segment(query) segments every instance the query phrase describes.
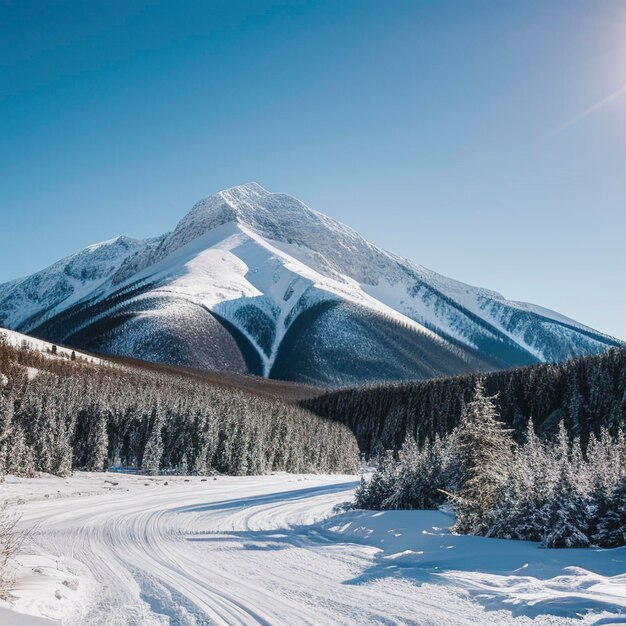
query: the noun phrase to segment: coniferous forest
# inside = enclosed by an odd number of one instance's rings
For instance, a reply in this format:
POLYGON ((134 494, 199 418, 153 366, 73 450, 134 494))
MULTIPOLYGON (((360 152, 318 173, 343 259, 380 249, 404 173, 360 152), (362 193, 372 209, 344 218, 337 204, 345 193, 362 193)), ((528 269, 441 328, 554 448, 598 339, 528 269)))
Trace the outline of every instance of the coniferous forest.
POLYGON ((210 1, 0 0, 0 132, 3 162, 0 255, 0 626, 268 626, 390 626, 626 626, 626 174, 626 0, 475 2, 210 1))
POLYGON ((498 538, 540 541, 549 548, 598 546, 611 547, 626 545, 626 438, 622 426, 614 437, 604 426, 598 436, 591 434, 584 452, 579 438, 571 440, 562 421, 555 436, 542 440, 538 438, 530 420, 522 443, 517 443, 497 414, 494 398, 486 397, 479 380, 474 398, 464 409, 459 425, 446 437, 427 440, 420 447, 410 434, 398 452, 389 451, 378 460, 378 468, 369 481, 363 480, 356 494, 355 506, 359 508, 380 509, 433 509, 450 500, 457 515, 453 530, 459 533, 498 538))
POLYGON ((45 353, 0 342, 0 474, 30 475, 38 471, 64 476, 76 469, 98 471, 118 467, 149 473, 259 475, 271 471, 344 473, 357 471, 359 451, 376 461, 378 467, 371 480, 364 482, 356 495, 356 506, 377 509, 435 508, 450 500, 456 510, 456 532, 539 541, 550 547, 598 545, 608 547, 626 544, 626 443, 624 435, 626 400, 626 349, 612 349, 601 355, 566 362, 482 375, 337 390, 299 401, 233 388, 221 387, 178 371, 124 363, 94 363, 80 357, 45 353))
POLYGON ((592 434, 598 435, 603 427, 615 436, 626 421, 626 348, 614 348, 595 356, 579 358, 559 364, 546 364, 517 369, 439 379, 394 383, 386 383, 334 390, 301 402, 302 406, 321 416, 340 420, 355 433, 361 450, 368 456, 389 449, 398 450, 408 435, 420 442, 438 435, 443 437, 457 426, 466 407, 473 397, 477 380, 484 379, 485 393, 493 396, 500 419, 511 428, 517 441, 522 441, 529 419, 541 437, 555 435, 562 421, 571 438, 578 438, 585 449, 592 434))
POLYGON ((354 472, 358 466, 358 451, 354 436, 343 424, 319 417, 292 404, 235 389, 219 388, 191 377, 128 366, 95 364, 80 358, 65 358, 9 345, 0 338, 0 474, 28 475, 40 471, 65 476, 75 469, 99 471, 112 467, 134 468, 153 475, 164 472, 202 475, 217 472, 238 475, 262 474, 271 471, 343 473, 354 472))

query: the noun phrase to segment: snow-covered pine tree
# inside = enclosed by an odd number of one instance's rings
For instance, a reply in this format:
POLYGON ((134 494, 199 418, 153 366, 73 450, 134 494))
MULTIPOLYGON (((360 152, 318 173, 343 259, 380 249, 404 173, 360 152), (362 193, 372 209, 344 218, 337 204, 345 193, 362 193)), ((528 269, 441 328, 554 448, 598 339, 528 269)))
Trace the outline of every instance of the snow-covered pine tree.
POLYGON ((214 451, 213 449, 215 444, 213 438, 214 434, 213 429, 208 417, 204 412, 196 411, 194 418, 195 445, 193 452, 193 457, 192 470, 195 475, 208 475, 214 451))
POLYGON ((11 463, 11 456, 12 452, 10 448, 10 443, 12 435, 14 431, 14 401, 12 395, 4 392, 0 386, 0 476, 6 474, 11 463))
POLYGON ((227 473, 231 472, 231 449, 230 440, 227 434, 226 434, 221 437, 218 445, 216 462, 217 468, 220 472, 227 473))
POLYGON ((57 415, 56 423, 51 426, 55 429, 54 438, 54 445, 52 455, 52 463, 50 469, 51 472, 59 476, 65 477, 70 475, 72 471, 72 448, 68 431, 64 421, 61 416, 57 415))
POLYGON ((10 461, 7 470, 9 473, 19 476, 33 477, 35 473, 35 465, 33 449, 26 444, 24 432, 23 428, 18 424, 14 430, 13 434, 10 441, 10 461))
POLYGON ((248 453, 249 440, 245 417, 240 416, 237 421, 235 428, 235 432, 232 449, 233 458, 232 463, 231 472, 237 475, 247 475, 249 463, 248 453))
POLYGON ((473 400, 466 407, 458 427, 454 432, 453 443, 458 463, 459 488, 455 504, 457 520, 453 530, 463 534, 484 534, 487 530, 484 525, 486 513, 497 501, 507 478, 511 463, 513 442, 510 433, 499 419, 493 397, 485 397, 483 383, 479 378, 476 386, 473 400))
POLYGON ((512 523, 511 536, 520 539, 535 541, 540 541, 545 524, 543 515, 544 507, 554 483, 551 456, 542 442, 536 435, 532 419, 529 419, 526 432, 526 440, 519 450, 517 456, 518 460, 513 475, 516 480, 518 489, 515 505, 515 519, 512 523))
POLYGON ((163 416, 160 403, 156 402, 152 410, 151 425, 149 434, 142 458, 142 471, 149 475, 155 475, 159 474, 161 466, 161 458, 163 454, 163 442, 162 438, 163 416))
POLYGON ((78 440, 75 445, 80 454, 76 458, 77 467, 91 471, 104 471, 108 464, 108 437, 107 426, 108 422, 107 415, 101 402, 95 401, 90 403, 89 407, 80 413, 80 419, 74 436, 78 440))
POLYGON ((184 476, 189 475, 189 464, 188 460, 187 455, 186 453, 183 453, 181 460, 177 468, 177 474, 180 475, 184 476))
POLYGON ((421 481, 422 485, 420 506, 424 509, 434 509, 445 501, 446 497, 442 490, 450 490, 448 478, 450 474, 450 466, 451 456, 449 455, 443 442, 437 435, 433 441, 426 441, 421 451, 421 465, 422 477, 421 481))
POLYGON ((508 480, 499 491, 497 499, 493 505, 482 516, 482 526, 485 536, 506 539, 522 539, 520 528, 526 508, 524 500, 521 498, 522 486, 519 461, 515 460, 509 474, 508 480))
POLYGON ((358 508, 378 510, 385 508, 384 502, 394 493, 394 487, 397 475, 397 464, 392 451, 388 451, 376 471, 368 482, 363 478, 360 485, 357 489, 355 495, 355 507, 358 508))
POLYGON ((53 425, 55 421, 54 416, 50 411, 44 412, 41 399, 36 397, 33 393, 27 393, 21 410, 22 416, 22 423, 29 433, 29 439, 32 443, 34 455, 36 460, 36 468, 38 471, 49 472, 53 464, 52 457, 53 453, 52 446, 52 437, 53 425))
POLYGON ((369 463, 376 465, 380 463, 384 459, 385 455, 385 450, 383 445, 379 437, 377 437, 375 442, 372 447, 372 451, 368 459, 369 463))
POLYGON ((586 533, 587 525, 587 518, 585 500, 578 492, 574 481, 567 467, 562 466, 556 485, 544 508, 544 514, 546 522, 546 527, 542 536, 542 543, 549 548, 560 548, 585 547, 589 545, 589 539, 586 533))
POLYGON ((444 493, 440 489, 449 487, 445 481, 445 477, 448 469, 446 455, 440 439, 436 437, 434 442, 426 441, 420 450, 414 438, 408 435, 393 464, 393 471, 386 470, 389 476, 394 476, 391 493, 382 504, 382 508, 401 509, 434 509, 445 500, 444 493))
POLYGON ((598 518, 597 529, 593 537, 593 542, 602 547, 614 547, 626 545, 626 475, 625 473, 613 489, 607 499, 605 508, 601 511, 602 515, 598 518))
POLYGON ((590 542, 587 534, 588 524, 588 504, 578 485, 578 478, 571 462, 571 450, 563 424, 561 423, 556 444, 553 448, 556 461, 556 479, 542 511, 544 526, 541 539, 544 545, 549 548, 558 548, 587 547, 590 542))
POLYGON ((421 508, 421 493, 423 489, 422 480, 422 471, 421 455, 415 440, 411 435, 407 435, 394 464, 395 478, 392 491, 383 503, 383 508, 396 509, 412 509, 421 508))
POLYGON ((619 431, 615 439, 611 438, 607 429, 603 429, 598 440, 592 439, 588 448, 589 465, 594 487, 591 492, 590 523, 593 543, 605 547, 613 547, 626 544, 626 440, 623 429, 619 431))
POLYGON ((100 408, 95 417, 95 422, 92 427, 91 437, 92 437, 91 445, 92 451, 92 464, 91 469, 94 471, 103 471, 107 469, 108 463, 108 444, 107 421, 107 416, 104 410, 100 408))
POLYGON ((574 425, 577 429, 579 427, 580 419, 580 414, 582 402, 582 398, 580 394, 576 370, 572 369, 569 373, 566 388, 566 395, 563 403, 568 414, 570 423, 574 425))

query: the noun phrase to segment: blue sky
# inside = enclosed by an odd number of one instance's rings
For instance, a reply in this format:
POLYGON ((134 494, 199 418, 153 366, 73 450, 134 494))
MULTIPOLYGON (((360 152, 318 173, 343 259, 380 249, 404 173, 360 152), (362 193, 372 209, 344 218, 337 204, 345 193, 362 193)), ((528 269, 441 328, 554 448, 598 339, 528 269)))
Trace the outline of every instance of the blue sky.
POLYGON ((4 0, 0 5, 0 282, 31 273, 86 245, 122 234, 145 238, 171 229, 199 198, 248 180, 297 196, 311 206, 354 227, 371 241, 446 275, 560 311, 603 331, 626 339, 626 5, 621 0, 435 1, 221 2, 57 2, 4 0))

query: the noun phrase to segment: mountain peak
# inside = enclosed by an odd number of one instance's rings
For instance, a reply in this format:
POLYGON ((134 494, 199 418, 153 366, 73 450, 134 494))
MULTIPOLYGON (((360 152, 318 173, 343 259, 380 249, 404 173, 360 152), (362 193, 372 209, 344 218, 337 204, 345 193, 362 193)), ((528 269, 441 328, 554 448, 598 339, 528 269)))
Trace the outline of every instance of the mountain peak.
POLYGON ((82 342, 85 348, 201 367, 216 367, 316 382, 366 381, 376 377, 430 376, 464 372, 472 368, 512 367, 539 361, 554 361, 599 351, 619 342, 542 308, 508 301, 498 294, 458 283, 386 252, 363 239, 354 230, 314 210, 290 195, 268 191, 255 181, 223 190, 198 202, 172 232, 143 242, 121 237, 88 248, 31 277, 0 286, 0 326, 33 331, 58 343, 82 342))
POLYGON ((214 206, 212 199, 221 199, 236 212, 239 220, 245 221, 248 214, 258 209, 266 199, 275 194, 273 194, 256 182, 250 182, 223 190, 201 201, 195 206, 202 205, 202 211, 211 211, 214 206))
POLYGON ((262 185, 255 181, 250 181, 218 192, 220 194, 229 194, 227 193, 242 194, 251 193, 255 194, 266 195, 270 193, 267 189, 265 189, 262 185))
POLYGON ((250 182, 226 189, 199 201, 179 223, 171 236, 172 242, 181 245, 220 225, 230 222, 237 222, 268 238, 287 241, 296 238, 296 235, 313 222, 319 222, 323 217, 292 196, 269 191, 256 182, 250 182))

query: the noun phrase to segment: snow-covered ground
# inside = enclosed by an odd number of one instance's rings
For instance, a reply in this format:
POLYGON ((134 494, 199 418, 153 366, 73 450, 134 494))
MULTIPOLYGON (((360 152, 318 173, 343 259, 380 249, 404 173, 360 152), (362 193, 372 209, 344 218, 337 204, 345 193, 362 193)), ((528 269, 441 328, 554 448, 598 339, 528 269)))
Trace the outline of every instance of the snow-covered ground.
POLYGON ((158 624, 422 624, 626 624, 626 550, 543 550, 530 543, 455 536, 446 531, 451 518, 440 512, 393 512, 338 511, 334 507, 350 499, 358 480, 353 476, 299 476, 282 474, 262 477, 187 478, 78 473, 70 478, 8 479, 0 485, 0 499, 21 516, 21 525, 31 531, 17 570, 13 606, 0 602, 0 623, 7 626, 49 623, 51 619, 77 625, 158 624))
MULTIPOLYGON (((56 354, 52 353, 53 344, 36 338, 31 336, 22 334, 11 330, 0 328, 0 336, 4 337, 8 344, 17 348, 24 347, 31 350, 49 355, 52 358, 70 358, 73 351, 77 358, 96 364, 101 364, 105 362, 104 360, 82 352, 60 346, 55 346, 56 354)), ((28 375, 32 375, 31 371, 28 375)))

